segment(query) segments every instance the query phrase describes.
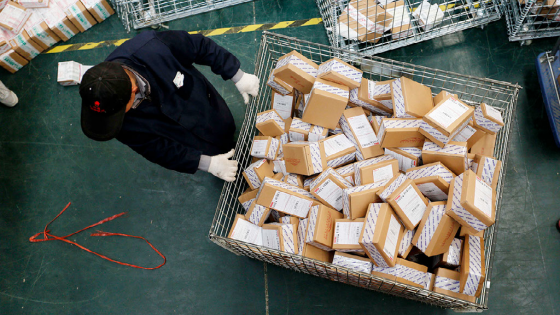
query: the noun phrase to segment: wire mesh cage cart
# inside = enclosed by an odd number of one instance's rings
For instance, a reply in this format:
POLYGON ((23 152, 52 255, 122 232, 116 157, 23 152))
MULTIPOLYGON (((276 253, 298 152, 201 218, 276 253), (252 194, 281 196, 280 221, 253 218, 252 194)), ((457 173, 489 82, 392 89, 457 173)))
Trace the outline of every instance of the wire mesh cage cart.
POLYGON ((253 0, 111 0, 112 4, 121 20, 127 31, 151 26, 178 19, 227 7, 251 1, 253 0))
POLYGON ((227 238, 236 213, 246 213, 237 200, 238 196, 246 189, 247 185, 241 176, 233 183, 225 183, 209 233, 209 238, 218 245, 238 255, 246 256, 293 270, 344 283, 428 303, 442 307, 460 310, 481 310, 487 308, 489 288, 496 231, 499 221, 500 203, 507 161, 508 138, 512 125, 520 86, 509 83, 463 75, 381 58, 319 44, 309 42, 264 31, 257 57, 255 69, 261 83, 259 97, 253 98, 247 109, 236 147, 235 157, 239 163, 240 169, 246 168, 252 162, 249 153, 253 136, 257 134, 255 126, 257 112, 268 110, 270 106, 271 90, 265 83, 269 74, 274 68, 279 57, 293 50, 297 51, 318 64, 335 57, 361 67, 366 78, 379 81, 405 76, 429 86, 435 94, 444 89, 457 94, 464 101, 471 105, 477 105, 482 102, 497 107, 502 113, 505 124, 497 139, 494 155, 504 163, 497 188, 496 223, 485 231, 486 282, 480 298, 474 303, 370 275, 316 260, 227 238))
POLYGON ((508 28, 509 41, 521 41, 521 44, 530 44, 532 39, 559 36, 560 34, 560 7, 552 0, 503 0, 502 5, 508 28))
POLYGON ((445 35, 472 27, 482 27, 488 23, 501 19, 498 0, 430 0, 397 0, 316 0, 330 41, 332 46, 360 52, 368 55, 372 55, 445 35))
POLYGON ((559 83, 557 79, 560 75, 560 38, 559 38, 552 51, 541 53, 537 58, 536 63, 539 81, 544 103, 546 109, 553 134, 557 147, 560 147, 560 102, 559 83))

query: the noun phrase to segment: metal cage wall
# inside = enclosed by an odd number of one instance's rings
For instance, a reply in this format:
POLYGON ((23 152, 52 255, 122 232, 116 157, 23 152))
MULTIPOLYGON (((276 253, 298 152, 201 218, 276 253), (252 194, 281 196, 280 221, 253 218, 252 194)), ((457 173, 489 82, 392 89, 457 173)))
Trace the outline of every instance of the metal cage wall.
POLYGON ((521 41, 521 44, 530 44, 531 39, 560 36, 560 7, 555 5, 555 1, 549 0, 544 1, 540 0, 503 0, 502 5, 508 28, 509 41, 521 41))
POLYGON ((121 20, 127 31, 151 26, 181 18, 211 11, 251 1, 253 0, 111 0, 114 8, 121 20))
POLYGON ((362 69, 366 78, 379 81, 406 76, 431 88, 434 95, 444 89, 459 96, 464 101, 471 105, 477 105, 483 102, 501 109, 505 125, 498 135, 494 155, 503 162, 497 189, 496 208, 496 223, 485 231, 486 285, 476 303, 472 303, 448 296, 370 275, 301 256, 274 250, 227 238, 228 233, 232 225, 235 214, 245 212, 237 200, 238 196, 248 187, 241 175, 235 182, 225 183, 209 233, 209 238, 218 245, 238 255, 246 256, 293 270, 352 285, 424 302, 446 308, 475 311, 487 308, 489 288, 492 269, 493 252, 500 211, 501 198, 507 162, 508 137, 511 130, 520 86, 505 82, 479 78, 371 56, 314 43, 268 32, 264 32, 257 57, 255 69, 261 83, 259 96, 252 99, 247 109, 236 147, 235 159, 239 162, 240 170, 245 168, 252 162, 249 153, 253 136, 258 133, 255 127, 256 113, 270 109, 271 90, 266 84, 269 73, 273 70, 279 57, 293 50, 297 51, 318 64, 335 57, 354 64, 362 69))
POLYGON ((483 26, 489 23, 500 19, 501 15, 499 8, 498 0, 431 0, 429 4, 427 0, 402 0, 394 2, 390 0, 316 0, 329 39, 332 46, 372 55, 431 39, 469 28, 483 26))

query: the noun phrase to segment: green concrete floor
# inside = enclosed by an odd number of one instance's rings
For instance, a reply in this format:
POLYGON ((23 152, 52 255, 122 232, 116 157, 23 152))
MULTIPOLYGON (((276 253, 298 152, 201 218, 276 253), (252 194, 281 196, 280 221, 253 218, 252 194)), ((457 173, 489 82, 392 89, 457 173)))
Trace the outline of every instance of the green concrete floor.
MULTIPOLYGON (((98 143, 85 138, 79 127, 79 96, 77 87, 62 87, 56 83, 57 62, 71 60, 86 64, 101 62, 113 48, 40 55, 15 76, 0 70, 0 79, 20 96, 20 104, 12 109, 0 107, 0 314, 265 314, 267 306, 265 292, 267 288, 269 314, 348 314, 352 313, 431 314, 452 313, 446 310, 297 273, 247 258, 236 256, 210 242, 207 236, 223 183, 209 174, 185 175, 169 171, 150 163, 117 141, 98 143), (154 271, 133 269, 107 262, 67 244, 56 242, 31 244, 27 238, 41 230, 70 200, 74 204, 52 227, 53 234, 64 235, 122 211, 129 211, 128 216, 105 224, 103 230, 145 236, 167 256, 168 262, 163 268, 154 271)), ((501 20, 482 29, 472 29, 385 53, 385 57, 480 77, 520 83, 524 89, 520 92, 516 123, 512 134, 489 300, 489 314, 560 314, 560 271, 560 235, 553 226, 559 216, 560 150, 555 147, 540 94, 534 61, 539 53, 552 48, 554 39, 537 40, 528 48, 507 41, 505 21, 501 20)), ((171 29, 198 30, 320 17, 314 2, 261 0, 169 23, 171 29)), ((129 239, 88 237, 85 233, 74 237, 78 242, 115 258, 142 265, 158 265, 161 259, 143 243, 129 239)), ((212 38, 237 55, 245 71, 252 72, 261 32, 217 36, 212 38)), ((115 16, 70 40, 71 44, 130 37, 115 16)), ((205 69, 209 77, 230 105, 238 126, 242 123, 245 106, 231 81, 225 83, 205 69)), ((320 25, 279 30, 278 33, 327 44, 324 28, 320 25)))

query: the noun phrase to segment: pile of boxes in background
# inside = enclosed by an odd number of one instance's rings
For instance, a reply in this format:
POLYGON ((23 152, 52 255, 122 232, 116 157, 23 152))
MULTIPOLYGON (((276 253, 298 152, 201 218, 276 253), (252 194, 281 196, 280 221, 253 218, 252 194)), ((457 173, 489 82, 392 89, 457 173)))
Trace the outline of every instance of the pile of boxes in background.
POLYGON ((17 2, 0 0, 0 66, 13 74, 20 69, 36 56, 61 40, 66 41, 78 33, 86 31, 94 25, 103 21, 115 12, 106 0, 18 0, 17 2))
POLYGON ((253 138, 250 153, 254 160, 242 173, 249 187, 238 199, 247 213, 236 215, 228 237, 237 240, 329 263, 355 271, 389 279, 473 302, 480 293, 484 282, 485 268, 483 233, 495 220, 496 189, 502 163, 492 156, 497 134, 504 125, 500 110, 484 103, 471 106, 460 100, 458 95, 443 91, 434 96, 430 88, 406 77, 378 82, 366 79, 361 70, 336 58, 318 65, 295 50, 280 58, 267 83, 273 89, 270 109, 257 114, 256 124, 259 134, 253 138))
POLYGON ((443 21, 444 13, 440 8, 438 4, 431 4, 425 0, 412 10, 409 9, 409 5, 403 0, 396 1, 392 0, 369 1, 365 0, 352 0, 342 12, 338 18, 338 24, 339 34, 345 38, 362 42, 377 43, 384 37, 396 40, 412 36, 414 26, 411 25, 411 11, 413 16, 423 31, 429 31, 434 27, 440 25, 443 21))

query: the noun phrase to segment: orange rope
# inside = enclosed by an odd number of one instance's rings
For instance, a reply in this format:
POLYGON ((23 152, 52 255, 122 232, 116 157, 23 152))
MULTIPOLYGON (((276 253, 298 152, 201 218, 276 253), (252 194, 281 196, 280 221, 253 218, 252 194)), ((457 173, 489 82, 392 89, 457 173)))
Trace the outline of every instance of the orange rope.
POLYGON ((69 204, 52 220, 45 226, 44 230, 30 237, 30 242, 40 242, 56 240, 62 241, 76 246, 81 249, 107 260, 118 264, 135 268, 150 270, 157 269, 166 264, 166 257, 158 250, 146 239, 140 236, 136 236, 119 233, 114 233, 99 231, 96 233, 92 233, 91 236, 97 236, 101 237, 108 236, 119 236, 135 238, 144 240, 151 248, 163 258, 163 263, 156 267, 144 267, 117 261, 106 256, 95 252, 77 243, 67 239, 69 237, 91 228, 115 219, 126 214, 126 212, 121 213, 107 218, 80 230, 65 236, 58 236, 51 234, 49 229, 48 231, 48 226, 53 222, 68 209, 71 203, 67 203, 69 204), (36 238, 43 234, 43 238, 41 240, 36 238))

